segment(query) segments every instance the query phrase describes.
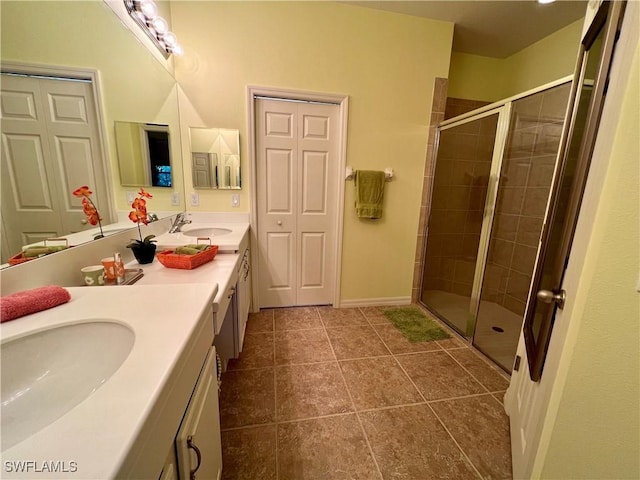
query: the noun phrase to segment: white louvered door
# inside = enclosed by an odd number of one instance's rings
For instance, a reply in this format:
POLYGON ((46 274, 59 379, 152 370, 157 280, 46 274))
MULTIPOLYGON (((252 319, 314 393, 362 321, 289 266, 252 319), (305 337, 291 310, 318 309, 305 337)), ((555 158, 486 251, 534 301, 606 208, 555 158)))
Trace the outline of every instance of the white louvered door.
POLYGON ((259 287, 260 307, 329 304, 333 302, 333 288, 335 265, 334 239, 336 219, 338 175, 338 133, 339 109, 337 105, 256 99, 257 188, 259 259, 259 287))

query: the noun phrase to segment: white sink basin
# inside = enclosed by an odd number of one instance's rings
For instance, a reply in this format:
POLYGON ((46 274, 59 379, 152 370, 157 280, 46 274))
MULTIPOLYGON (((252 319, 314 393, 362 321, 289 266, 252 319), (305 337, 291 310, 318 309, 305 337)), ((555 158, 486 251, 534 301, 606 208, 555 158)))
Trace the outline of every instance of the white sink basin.
POLYGON ((63 416, 101 387, 119 368, 132 350, 135 338, 134 332, 129 327, 111 320, 96 319, 81 323, 63 325, 6 341, 1 346, 1 406, 2 452, 26 439, 63 416))
POLYGON ((208 237, 212 238, 229 234, 233 231, 231 229, 223 228, 207 227, 202 228, 196 228, 188 230, 183 230, 182 234, 189 237, 208 237))

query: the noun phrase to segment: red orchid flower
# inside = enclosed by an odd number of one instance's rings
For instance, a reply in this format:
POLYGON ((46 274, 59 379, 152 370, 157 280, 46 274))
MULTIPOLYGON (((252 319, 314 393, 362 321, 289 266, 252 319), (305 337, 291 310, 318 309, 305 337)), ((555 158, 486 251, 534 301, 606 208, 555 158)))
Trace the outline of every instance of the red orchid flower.
POLYGON ((140 190, 138 194, 142 200, 142 197, 150 198, 154 198, 153 197, 150 193, 146 192, 143 188, 140 188, 140 190))
POLYGON ((155 237, 154 235, 149 235, 143 239, 141 230, 140 229, 140 222, 146 225, 149 223, 147 213, 147 202, 145 198, 152 198, 152 195, 147 192, 141 187, 138 196, 133 201, 131 205, 132 209, 128 216, 131 221, 137 224, 140 240, 133 240, 127 247, 133 247, 137 245, 145 245, 156 241, 151 239, 155 237))
POLYGON ((82 201, 83 211, 87 218, 88 222, 92 225, 98 225, 100 220, 102 220, 97 210, 87 197, 84 197, 82 201))
POLYGON ((102 231, 101 218, 98 211, 90 197, 93 192, 85 185, 75 189, 72 193, 74 196, 82 198, 82 202, 83 212, 86 216, 88 222, 92 225, 99 225, 101 233, 93 238, 101 238, 104 236, 102 231))
POLYGON ((73 195, 77 197, 88 197, 93 194, 92 193, 88 186, 85 185, 78 188, 72 192, 73 195))

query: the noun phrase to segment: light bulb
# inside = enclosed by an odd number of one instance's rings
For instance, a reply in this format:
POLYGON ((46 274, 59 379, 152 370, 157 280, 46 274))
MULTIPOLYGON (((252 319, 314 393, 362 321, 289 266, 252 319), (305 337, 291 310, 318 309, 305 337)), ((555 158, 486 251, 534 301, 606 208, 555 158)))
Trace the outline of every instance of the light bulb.
POLYGON ((168 32, 163 36, 163 40, 167 47, 172 48, 177 45, 177 38, 174 33, 170 32, 168 32))
POLYGON ((167 33, 168 31, 168 27, 167 23, 162 17, 158 16, 153 19, 151 23, 151 27, 155 30, 156 34, 161 37, 167 33))
POLYGON ((140 0, 140 10, 148 21, 156 16, 157 12, 157 8, 155 4, 152 0, 140 0))
POLYGON ((172 53, 178 56, 182 56, 184 53, 184 51, 181 45, 177 44, 171 48, 171 53, 172 53))

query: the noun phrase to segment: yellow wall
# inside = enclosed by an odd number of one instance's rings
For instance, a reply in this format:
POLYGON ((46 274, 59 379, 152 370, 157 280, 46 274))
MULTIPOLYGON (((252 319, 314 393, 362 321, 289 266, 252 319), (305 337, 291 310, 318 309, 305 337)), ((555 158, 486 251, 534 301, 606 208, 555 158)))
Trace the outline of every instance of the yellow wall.
POLYGON ((504 73, 506 77, 504 98, 523 92, 568 75, 572 75, 575 68, 581 37, 583 18, 548 36, 528 47, 505 59, 504 73))
MULTIPOLYGON (((171 125, 172 159, 181 159, 179 120, 177 106, 177 90, 174 78, 124 26, 108 6, 101 1, 61 2, 19 2, 2 1, 1 8, 2 34, 2 60, 38 64, 97 69, 100 75, 107 147, 113 185, 112 195, 117 209, 129 210, 124 191, 137 191, 136 187, 120 187, 114 129, 114 121, 161 123, 171 125)), ((149 188, 155 198, 148 203, 151 211, 181 210, 184 206, 174 208, 170 204, 170 194, 173 189, 149 188)), ((181 162, 178 160, 174 173, 174 182, 180 192, 183 184, 181 162)))
POLYGON ((504 92, 507 81, 504 71, 505 60, 501 59, 458 52, 452 52, 451 63, 447 93, 447 97, 493 102, 505 98, 504 92))
POLYGON ((574 313, 564 321, 578 324, 578 331, 545 459, 542 465, 540 478, 549 479, 638 479, 640 474, 640 294, 636 290, 640 268, 640 215, 639 211, 640 145, 638 138, 640 127, 640 54, 636 33, 635 55, 615 135, 601 195, 575 301, 574 313))
POLYGON ((494 102, 512 96, 572 74, 575 67, 583 23, 581 19, 559 30, 537 42, 506 58, 502 59, 454 52, 452 55, 449 82, 448 96, 452 97, 494 102))
MULTIPOLYGON (((175 61, 176 76, 181 88, 180 106, 183 130, 191 126, 236 128, 240 130, 243 184, 248 186, 248 162, 246 85, 278 87, 349 95, 349 113, 347 163, 357 169, 381 169, 393 167, 396 177, 386 187, 383 219, 376 221, 358 220, 354 212, 353 182, 346 183, 342 276, 342 299, 410 297, 430 110, 434 77, 447 77, 453 30, 452 24, 329 2, 176 2, 172 7, 172 24, 185 49, 185 56, 175 61)), ((200 191, 200 210, 249 211, 249 189, 242 188, 240 209, 231 209, 231 192, 200 191)), ((191 191, 191 179, 187 172, 187 192, 191 191)))

